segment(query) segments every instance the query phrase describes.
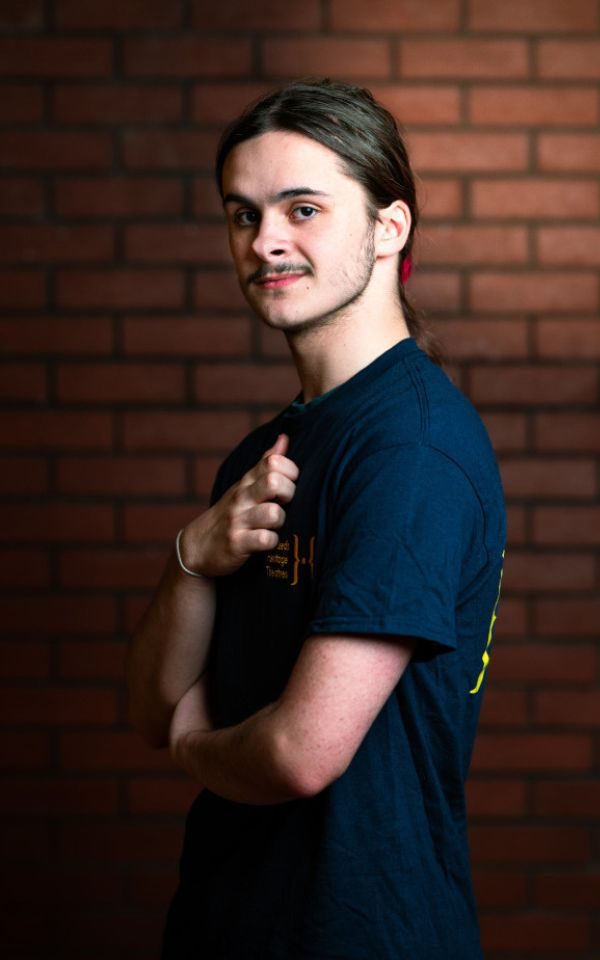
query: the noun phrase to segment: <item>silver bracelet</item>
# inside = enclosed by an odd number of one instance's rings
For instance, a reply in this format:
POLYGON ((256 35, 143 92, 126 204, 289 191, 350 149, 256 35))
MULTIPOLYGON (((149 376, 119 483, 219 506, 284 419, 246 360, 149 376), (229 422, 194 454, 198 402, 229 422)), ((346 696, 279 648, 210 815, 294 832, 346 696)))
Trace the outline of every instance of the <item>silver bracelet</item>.
POLYGON ((175 543, 176 555, 180 567, 183 572, 189 576, 199 578, 203 578, 202 574, 193 571, 184 565, 181 555, 180 544, 180 540, 185 528, 183 528, 178 532, 175 543))

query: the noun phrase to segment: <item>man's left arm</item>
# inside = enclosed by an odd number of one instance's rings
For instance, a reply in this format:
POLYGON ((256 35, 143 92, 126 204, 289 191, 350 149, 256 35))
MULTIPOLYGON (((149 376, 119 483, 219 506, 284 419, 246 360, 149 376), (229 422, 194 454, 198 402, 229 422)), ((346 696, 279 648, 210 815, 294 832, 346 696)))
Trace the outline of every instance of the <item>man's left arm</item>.
POLYGON ((176 708, 171 727, 171 750, 176 763, 212 792, 232 801, 251 804, 271 804, 316 795, 344 773, 380 710, 393 691, 409 662, 414 646, 412 638, 325 634, 311 636, 305 643, 282 696, 276 701, 235 726, 216 730, 210 730, 203 680, 191 688, 176 708))

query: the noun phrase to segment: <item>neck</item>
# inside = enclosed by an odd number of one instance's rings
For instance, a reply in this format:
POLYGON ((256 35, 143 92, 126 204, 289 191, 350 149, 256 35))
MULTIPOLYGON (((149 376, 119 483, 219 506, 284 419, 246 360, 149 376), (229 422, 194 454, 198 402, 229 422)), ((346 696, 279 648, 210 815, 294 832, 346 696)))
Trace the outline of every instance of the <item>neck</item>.
POLYGON ((286 336, 302 387, 304 402, 308 402, 345 382, 396 344, 410 335, 400 306, 395 301, 378 312, 362 309, 351 317, 337 317, 326 323, 298 332, 289 332, 286 336))

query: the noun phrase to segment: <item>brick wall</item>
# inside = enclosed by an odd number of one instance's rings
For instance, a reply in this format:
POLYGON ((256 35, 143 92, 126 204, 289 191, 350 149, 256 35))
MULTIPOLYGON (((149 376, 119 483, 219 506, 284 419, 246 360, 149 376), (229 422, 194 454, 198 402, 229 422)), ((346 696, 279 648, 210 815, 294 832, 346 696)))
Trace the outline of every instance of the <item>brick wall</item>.
POLYGON ((283 344, 248 315, 233 280, 211 179, 211 159, 220 128, 247 100, 287 77, 321 72, 364 82, 405 121, 421 186, 424 222, 413 292, 446 341, 454 376, 486 417, 501 463, 511 516, 506 586, 469 790, 473 855, 487 958, 591 960, 599 955, 600 858, 598 756, 598 632, 600 621, 599 388, 600 6, 596 0, 244 0, 213 3, 196 0, 4 0, 0 7, 0 397, 0 519, 1 617, 5 638, 0 659, 3 769, 1 808, 3 955, 8 958, 152 958, 173 883, 184 812, 194 792, 163 755, 147 749, 127 727, 122 679, 126 637, 147 600, 178 528, 204 506, 216 463, 245 432, 292 396, 296 382, 283 344))

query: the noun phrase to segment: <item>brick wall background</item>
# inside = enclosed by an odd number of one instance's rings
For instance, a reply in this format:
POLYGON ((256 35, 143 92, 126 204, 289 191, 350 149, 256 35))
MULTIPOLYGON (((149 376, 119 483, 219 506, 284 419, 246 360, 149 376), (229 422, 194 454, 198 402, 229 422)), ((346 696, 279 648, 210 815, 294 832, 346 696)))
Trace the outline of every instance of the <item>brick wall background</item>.
POLYGON ((289 399, 297 386, 284 345, 249 316, 233 279, 211 177, 212 153, 222 125, 249 99, 287 77, 318 72, 364 82, 404 121, 420 178, 424 221, 413 293, 444 337, 456 379, 486 417, 501 462, 511 518, 505 589, 481 728, 469 787, 473 856, 487 958, 591 960, 600 953, 600 784, 597 779, 599 710, 597 641, 600 621, 599 389, 600 141, 600 4, 595 0, 224 0, 4 0, 0 5, 0 396, 0 607, 4 641, 0 658, 3 777, 1 792, 3 955, 8 958, 153 958, 174 878, 184 813, 194 792, 162 754, 149 751, 127 726, 122 678, 126 637, 148 599, 177 529, 204 506, 216 464, 246 431, 289 399))

